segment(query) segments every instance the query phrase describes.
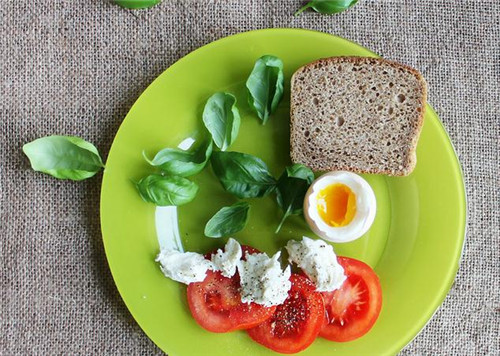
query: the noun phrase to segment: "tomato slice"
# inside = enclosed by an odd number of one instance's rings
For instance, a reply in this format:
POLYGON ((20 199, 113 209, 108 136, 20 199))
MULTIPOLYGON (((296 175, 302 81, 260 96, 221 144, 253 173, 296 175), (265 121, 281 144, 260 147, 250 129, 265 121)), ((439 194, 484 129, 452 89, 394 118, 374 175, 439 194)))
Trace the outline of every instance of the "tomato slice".
POLYGON ((367 333, 372 327, 376 321, 380 312, 382 304, 382 293, 379 279, 371 267, 361 261, 345 257, 338 257, 338 261, 343 268, 347 278, 339 290, 331 292, 322 292, 327 316, 320 332, 320 336, 333 341, 340 342, 350 341, 358 338, 367 333))
POLYGON ((268 348, 281 353, 295 353, 305 349, 314 341, 320 330, 324 322, 325 316, 323 299, 320 293, 316 292, 314 284, 308 278, 296 274, 292 274, 290 280, 292 284, 288 297, 283 304, 278 306, 272 317, 256 327, 247 330, 250 337, 257 342, 268 348))
POLYGON ((247 252, 250 254, 262 253, 261 252, 261 251, 253 247, 246 245, 241 245, 242 251, 242 259, 244 260, 247 258, 245 257, 247 252))
MULTIPOLYGON (((209 331, 219 333, 254 327, 271 317, 277 307, 266 307, 253 303, 248 304, 241 302, 241 296, 239 291, 240 283, 238 273, 230 278, 225 277, 219 272, 207 271, 207 275, 204 281, 189 284, 187 289, 188 305, 193 316, 200 326, 209 331)), ((259 251, 250 247, 242 246, 243 252, 248 251, 251 253, 258 253, 259 251)), ((211 254, 207 254, 209 259, 211 254)))

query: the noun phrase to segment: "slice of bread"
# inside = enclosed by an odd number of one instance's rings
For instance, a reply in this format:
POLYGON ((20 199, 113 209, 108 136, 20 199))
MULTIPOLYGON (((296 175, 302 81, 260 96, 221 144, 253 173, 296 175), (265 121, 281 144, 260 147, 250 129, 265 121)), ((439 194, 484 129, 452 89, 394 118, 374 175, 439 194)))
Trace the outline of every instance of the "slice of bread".
POLYGON ((315 61, 300 68, 294 74, 291 81, 291 126, 290 137, 292 162, 306 165, 315 171, 345 170, 361 173, 384 174, 398 176, 410 175, 416 164, 416 146, 423 123, 427 91, 425 81, 420 73, 410 67, 382 59, 359 57, 334 57, 315 61))

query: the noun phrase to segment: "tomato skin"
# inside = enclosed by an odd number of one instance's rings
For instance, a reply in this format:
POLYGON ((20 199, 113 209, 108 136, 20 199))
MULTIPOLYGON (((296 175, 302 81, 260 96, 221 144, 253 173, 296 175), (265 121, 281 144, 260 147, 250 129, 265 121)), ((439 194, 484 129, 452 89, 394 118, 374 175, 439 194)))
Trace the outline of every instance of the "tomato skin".
MULTIPOLYGON (((253 303, 241 303, 241 296, 239 291, 240 285, 239 277, 237 273, 231 278, 224 277, 220 272, 207 271, 207 275, 204 281, 189 284, 187 290, 188 304, 192 315, 199 325, 211 332, 220 333, 244 329, 252 328, 266 320, 273 315, 276 307, 266 307, 253 303)), ((260 251, 251 247, 245 246, 241 246, 244 254, 246 250, 250 253, 259 253, 260 251)), ((210 260, 212 253, 208 253, 205 257, 210 260)), ((241 256, 244 260, 245 255, 241 256)))
POLYGON ((343 268, 347 278, 341 288, 332 292, 321 292, 324 299, 326 314, 324 324, 320 332, 320 336, 329 340, 339 342, 345 342, 354 340, 366 334, 374 325, 380 313, 382 305, 382 291, 378 277, 370 266, 358 260, 345 257, 338 257, 338 261, 343 268))
POLYGON ((278 306, 272 317, 255 327, 247 330, 250 337, 257 342, 270 349, 278 352, 290 354, 304 350, 314 341, 324 323, 325 315, 323 299, 320 293, 316 292, 314 284, 306 277, 296 274, 292 274, 290 279, 292 286, 288 297, 283 304, 278 306))

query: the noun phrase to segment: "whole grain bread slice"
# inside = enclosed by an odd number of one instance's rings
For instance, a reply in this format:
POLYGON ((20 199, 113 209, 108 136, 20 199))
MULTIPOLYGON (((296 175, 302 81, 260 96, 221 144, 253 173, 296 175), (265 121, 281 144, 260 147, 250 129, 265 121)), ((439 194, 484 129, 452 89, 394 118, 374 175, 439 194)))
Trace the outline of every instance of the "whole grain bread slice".
POLYGON ((294 73, 291 82, 291 128, 290 132, 291 158, 294 163, 302 163, 315 171, 344 170, 362 173, 383 174, 401 176, 410 174, 416 165, 416 148, 423 122, 427 93, 425 81, 419 72, 407 66, 383 59, 360 57, 334 57, 317 60, 300 68, 294 73))

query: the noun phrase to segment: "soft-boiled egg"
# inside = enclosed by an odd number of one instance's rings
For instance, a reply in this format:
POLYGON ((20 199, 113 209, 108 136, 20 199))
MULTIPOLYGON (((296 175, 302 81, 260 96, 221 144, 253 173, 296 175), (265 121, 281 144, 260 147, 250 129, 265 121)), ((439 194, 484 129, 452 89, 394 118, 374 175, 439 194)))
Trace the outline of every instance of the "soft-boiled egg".
POLYGON ((304 204, 304 214, 307 222, 312 230, 320 237, 333 242, 347 242, 355 240, 367 232, 374 220, 376 212, 376 198, 371 186, 360 176, 350 172, 338 171, 325 174, 314 181, 305 195, 304 204))

